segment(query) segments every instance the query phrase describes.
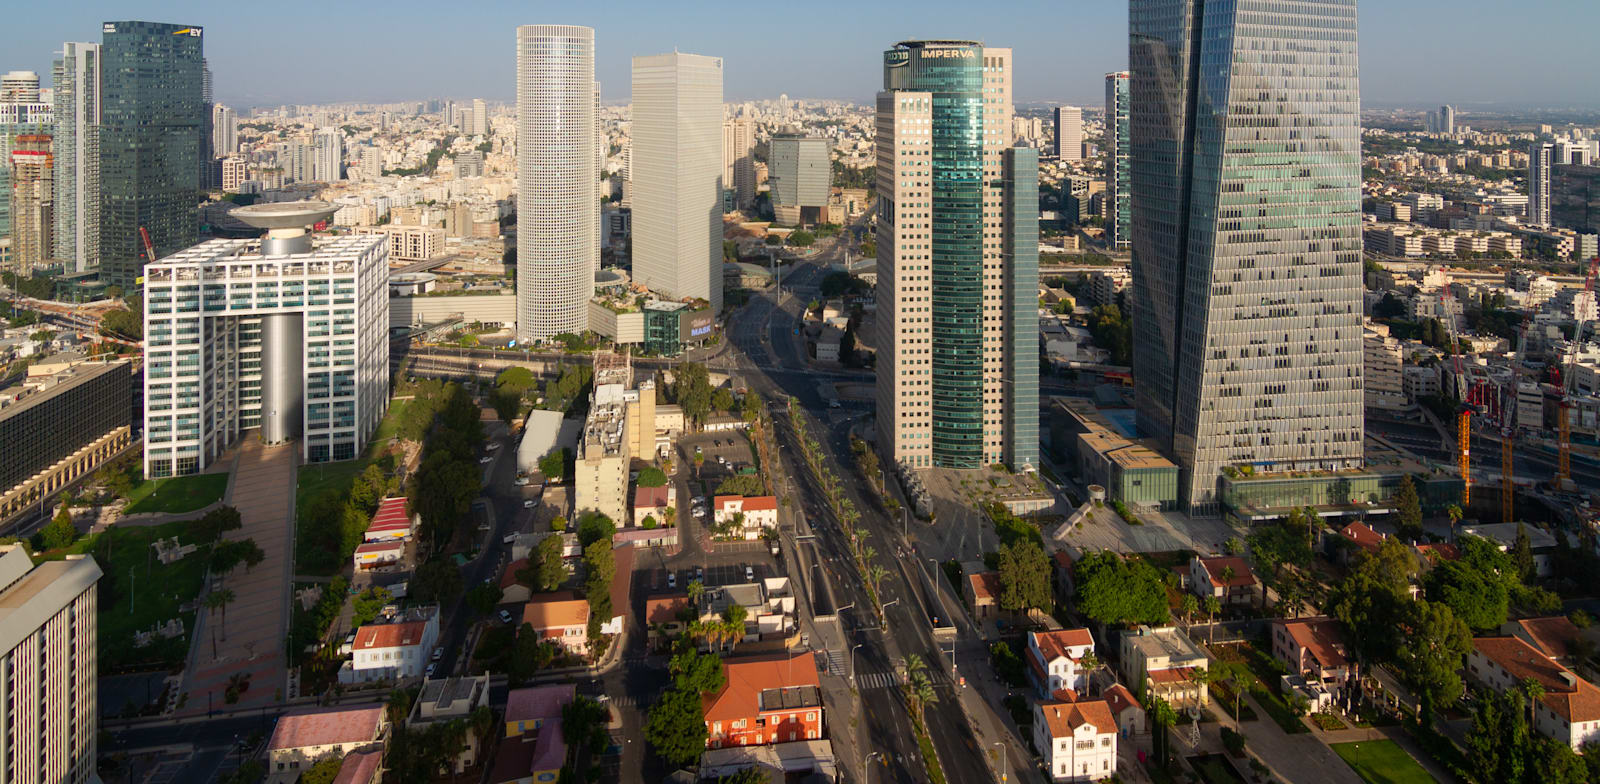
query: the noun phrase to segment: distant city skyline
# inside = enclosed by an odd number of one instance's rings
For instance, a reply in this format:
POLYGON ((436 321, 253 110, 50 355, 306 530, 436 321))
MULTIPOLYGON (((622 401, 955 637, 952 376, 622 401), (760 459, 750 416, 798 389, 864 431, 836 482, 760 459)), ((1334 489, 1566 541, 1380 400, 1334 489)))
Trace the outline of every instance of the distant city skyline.
MULTIPOLYGON (((204 24, 218 102, 238 106, 422 100, 433 97, 479 97, 510 103, 515 90, 515 63, 511 57, 516 25, 553 23, 592 26, 596 31, 596 78, 603 83, 628 84, 631 57, 671 50, 717 52, 726 62, 725 99, 732 102, 773 98, 845 99, 868 105, 881 80, 880 65, 870 55, 887 41, 949 35, 1005 42, 1016 51, 1018 103, 1053 102, 1099 107, 1103 100, 1103 73, 1127 68, 1126 1, 1043 5, 1005 1, 973 19, 966 4, 938 0, 919 6, 917 21, 909 24, 896 8, 837 3, 813 7, 820 11, 784 20, 779 46, 773 20, 752 19, 747 5, 719 2, 683 7, 625 1, 598 11, 538 3, 485 2, 442 15, 437 5, 401 0, 376 14, 366 7, 304 3, 220 5, 186 1, 166 3, 29 4, 11 10, 0 34, 0 71, 33 70, 47 81, 55 54, 66 41, 98 41, 101 22, 124 19, 204 24), (292 21, 300 12, 316 13, 317 25, 292 21)), ((1364 103, 1371 105, 1455 106, 1468 113, 1485 104, 1600 107, 1583 69, 1571 68, 1570 52, 1585 50, 1585 32, 1600 22, 1600 6, 1557 0, 1529 0, 1516 8, 1516 18, 1565 19, 1566 25, 1512 25, 1503 5, 1484 0, 1386 3, 1367 1, 1360 6, 1364 103)))

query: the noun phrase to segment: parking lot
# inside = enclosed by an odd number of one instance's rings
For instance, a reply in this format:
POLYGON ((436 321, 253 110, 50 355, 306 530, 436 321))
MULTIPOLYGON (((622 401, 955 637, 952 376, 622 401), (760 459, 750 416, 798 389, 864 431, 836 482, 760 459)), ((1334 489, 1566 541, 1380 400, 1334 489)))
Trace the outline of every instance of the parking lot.
POLYGON ((684 465, 693 471, 695 467, 695 448, 699 447, 704 458, 698 472, 702 478, 712 483, 710 489, 714 490, 716 482, 734 474, 741 468, 755 464, 752 449, 748 439, 741 431, 722 432, 687 435, 679 439, 679 447, 684 465))

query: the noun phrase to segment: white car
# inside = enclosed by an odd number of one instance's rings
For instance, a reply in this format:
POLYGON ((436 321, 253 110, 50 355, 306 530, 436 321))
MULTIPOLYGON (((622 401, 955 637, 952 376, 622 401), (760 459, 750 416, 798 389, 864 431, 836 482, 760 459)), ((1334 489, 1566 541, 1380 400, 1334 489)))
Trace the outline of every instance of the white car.
POLYGON ((536 505, 536 501, 532 499, 528 499, 524 501, 523 506, 525 508, 532 508, 536 505))
POLYGON ((499 611, 498 617, 504 624, 511 624, 513 619, 510 613, 506 610, 503 609, 499 611))
POLYGON ((749 582, 754 582, 754 574, 753 567, 749 566, 746 566, 745 573, 746 580, 749 582))
POLYGON ((485 447, 487 451, 494 451, 499 449, 501 445, 497 442, 491 442, 485 447))
POLYGON ((479 459, 480 464, 487 464, 493 461, 493 455, 487 455, 479 459))
POLYGON ((667 579, 668 587, 672 588, 676 588, 677 582, 676 572, 668 572, 667 579))

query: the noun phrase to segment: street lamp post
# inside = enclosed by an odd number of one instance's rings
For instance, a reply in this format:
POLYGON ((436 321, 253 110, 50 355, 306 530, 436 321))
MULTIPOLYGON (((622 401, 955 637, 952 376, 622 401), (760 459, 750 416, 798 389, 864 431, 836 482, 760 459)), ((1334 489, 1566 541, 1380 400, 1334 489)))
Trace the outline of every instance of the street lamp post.
POLYGON ((1000 748, 1000 757, 998 766, 1001 774, 1000 779, 1003 784, 1008 780, 1008 773, 1007 769, 1008 759, 1007 751, 1004 741, 996 741, 991 744, 1000 748))
POLYGON ((863 758, 862 769, 862 780, 863 784, 866 784, 867 778, 868 763, 874 758, 882 759, 882 752, 875 751, 870 753, 863 758))
POLYGON ((895 599, 884 603, 881 606, 882 615, 880 625, 880 631, 886 631, 887 623, 887 610, 889 606, 897 604, 899 600, 895 599))
POLYGON ((855 662, 855 652, 866 644, 864 643, 857 643, 851 650, 851 667, 850 680, 853 685, 857 682, 856 673, 857 675, 857 668, 855 662))

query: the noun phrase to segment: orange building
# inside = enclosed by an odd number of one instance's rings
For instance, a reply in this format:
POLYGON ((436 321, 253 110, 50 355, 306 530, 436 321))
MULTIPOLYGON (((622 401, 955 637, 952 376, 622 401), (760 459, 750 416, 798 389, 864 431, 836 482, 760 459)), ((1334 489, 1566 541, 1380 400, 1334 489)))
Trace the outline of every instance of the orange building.
POLYGON ((760 745, 822 738, 823 714, 818 677, 813 654, 803 653, 796 655, 779 654, 736 658, 724 661, 726 681, 721 691, 702 695, 708 748, 760 745))

